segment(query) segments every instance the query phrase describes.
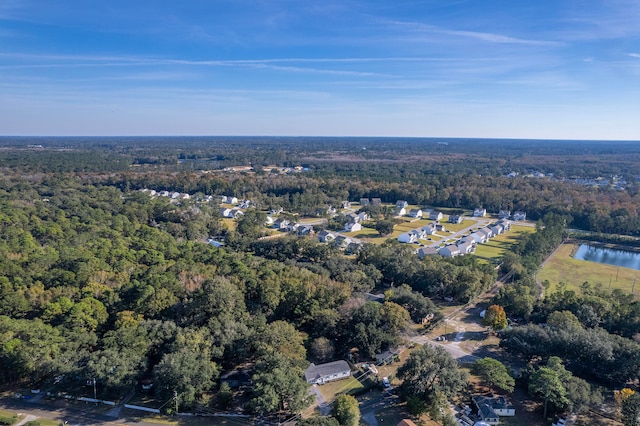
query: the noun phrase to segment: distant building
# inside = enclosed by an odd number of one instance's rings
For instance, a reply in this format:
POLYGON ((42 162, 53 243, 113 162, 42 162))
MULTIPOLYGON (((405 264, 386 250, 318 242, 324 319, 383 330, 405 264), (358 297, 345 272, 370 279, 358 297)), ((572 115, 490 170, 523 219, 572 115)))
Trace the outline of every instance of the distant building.
POLYGON ((435 211, 430 212, 429 217, 430 220, 440 220, 443 218, 443 214, 441 212, 437 211, 433 210, 435 211))
POLYGON ((513 220, 515 221, 526 220, 526 213, 522 211, 516 211, 513 215, 513 220))
POLYGON ((423 217, 423 213, 421 209, 411 209, 409 212, 409 216, 412 218, 421 218, 423 217))
POLYGON ((353 232, 360 231, 362 228, 361 224, 356 222, 350 222, 346 224, 344 229, 345 229, 346 232, 353 232))
POLYGON ((360 198, 360 205, 363 206, 367 206, 371 203, 370 202, 369 198, 360 198))
POLYGON ((404 200, 398 200, 396 203, 396 207, 399 209, 408 207, 408 202, 404 200))
POLYGON ((371 204, 375 206, 378 206, 382 204, 382 202, 380 198, 372 198, 371 200, 371 204))
POLYGON ((511 211, 509 210, 500 210, 498 215, 499 219, 509 219, 511 216, 511 211))
POLYGON ((461 224, 463 221, 463 217, 460 215, 450 215, 448 219, 448 222, 454 224, 461 224))
POLYGON ((476 208, 473 213, 473 217, 482 217, 486 216, 486 209, 480 208, 476 208))

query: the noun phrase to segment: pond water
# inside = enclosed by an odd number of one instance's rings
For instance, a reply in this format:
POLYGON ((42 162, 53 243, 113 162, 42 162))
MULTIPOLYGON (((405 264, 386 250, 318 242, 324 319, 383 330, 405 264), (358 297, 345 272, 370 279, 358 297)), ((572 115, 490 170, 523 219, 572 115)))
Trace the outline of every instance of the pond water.
POLYGON ((622 250, 594 247, 587 244, 581 244, 573 257, 576 259, 589 261, 623 267, 633 269, 640 270, 640 253, 633 252, 622 250))

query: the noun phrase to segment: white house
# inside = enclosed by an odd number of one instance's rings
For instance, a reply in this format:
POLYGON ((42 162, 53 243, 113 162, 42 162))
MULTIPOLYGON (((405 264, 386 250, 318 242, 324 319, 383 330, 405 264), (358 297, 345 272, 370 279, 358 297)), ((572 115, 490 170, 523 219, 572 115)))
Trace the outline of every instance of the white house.
POLYGON ((475 248, 475 244, 469 243, 471 242, 465 242, 467 243, 458 244, 457 246, 462 254, 468 254, 473 252, 475 248))
POLYGON ((417 241, 418 239, 416 234, 409 232, 401 234, 398 237, 398 241, 404 243, 413 243, 417 241))
POLYGON ((404 200, 398 200, 396 203, 396 207, 399 209, 408 207, 408 202, 404 200))
POLYGON ((357 214, 358 220, 360 222, 365 221, 370 219, 370 216, 365 212, 360 212, 357 214))
POLYGON ((437 229, 437 227, 435 223, 431 223, 421 228, 424 232, 427 235, 431 235, 435 233, 437 229))
POLYGON ((441 212, 433 210, 429 215, 429 219, 434 220, 440 220, 443 218, 443 214, 441 212))
POLYGON ((348 201, 342 201, 341 206, 342 209, 350 209, 351 207, 351 203, 348 201))
POLYGON ((511 216, 511 211, 509 210, 500 210, 498 216, 501 219, 509 219, 511 216))
POLYGON ((496 425, 500 423, 499 417, 511 417, 515 416, 515 407, 511 404, 508 401, 504 396, 491 397, 483 396, 474 396, 472 399, 478 409, 478 413, 483 421, 491 425, 496 425))
POLYGON ((331 381, 338 380, 350 377, 351 373, 350 368, 347 362, 343 360, 322 364, 316 366, 313 362, 306 371, 305 369, 305 378, 308 383, 313 384, 323 384, 331 381))
POLYGON ((219 211, 220 211, 220 215, 225 218, 231 218, 232 216, 232 210, 229 208, 220 208, 219 211))
POLYGON ((352 222, 350 222, 346 224, 344 229, 345 229, 346 232, 354 232, 359 231, 363 228, 362 227, 360 223, 352 222))
POLYGON ((433 255, 437 255, 439 250, 433 247, 420 247, 416 252, 419 258, 423 260, 426 256, 433 255))
POLYGON ((495 226, 491 226, 490 228, 494 236, 500 235, 504 233, 504 229, 501 226, 497 225, 493 225, 495 226))
POLYGON ((230 204, 238 204, 238 198, 236 197, 231 196, 227 196, 227 203, 230 204))
POLYGON ((318 232, 318 238, 320 242, 330 242, 336 239, 336 235, 331 232, 325 230, 318 232))
POLYGON ((482 208, 476 208, 473 213, 473 217, 482 217, 486 216, 486 209, 482 208))
POLYGON ((460 249, 458 246, 454 245, 449 245, 440 249, 438 252, 441 256, 446 257, 454 257, 462 254, 460 249))
POLYGON ((289 225, 290 222, 286 219, 282 218, 278 218, 273 224, 273 227, 280 230, 286 230, 289 225))
POLYGON ((314 229, 312 225, 302 225, 304 226, 300 226, 297 230, 297 235, 300 236, 304 236, 309 235, 314 233, 314 229))
POLYGON ((470 236, 474 238, 478 244, 481 244, 486 242, 487 241, 487 237, 484 233, 476 232, 475 232, 470 235, 470 236))
POLYGON ((410 209, 409 214, 410 217, 415 218, 421 218, 423 217, 423 213, 421 209, 410 209))
POLYGON ((271 216, 266 216, 265 223, 266 226, 272 226, 274 223, 274 218, 271 216))
POLYGON ((301 225, 299 223, 295 222, 290 222, 287 226, 287 228, 286 228, 288 232, 296 232, 301 225))
POLYGON ((401 207, 403 208, 397 207, 396 206, 395 213, 398 216, 405 216, 407 214, 406 209, 407 208, 401 207))
POLYGON ((526 220, 526 213, 521 211, 515 211, 513 215, 513 220, 516 221, 522 220, 526 220))
POLYGON ((450 215, 448 219, 448 222, 454 224, 461 224, 463 221, 463 217, 459 215, 450 215))

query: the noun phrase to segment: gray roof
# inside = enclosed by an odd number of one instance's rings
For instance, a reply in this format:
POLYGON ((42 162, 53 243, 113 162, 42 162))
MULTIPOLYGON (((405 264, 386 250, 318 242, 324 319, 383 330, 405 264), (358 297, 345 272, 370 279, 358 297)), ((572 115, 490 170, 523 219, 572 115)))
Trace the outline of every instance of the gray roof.
POLYGON ((344 360, 336 361, 318 365, 312 363, 305 372, 305 379, 308 381, 313 381, 323 377, 329 376, 335 374, 346 372, 350 370, 349 364, 344 360))

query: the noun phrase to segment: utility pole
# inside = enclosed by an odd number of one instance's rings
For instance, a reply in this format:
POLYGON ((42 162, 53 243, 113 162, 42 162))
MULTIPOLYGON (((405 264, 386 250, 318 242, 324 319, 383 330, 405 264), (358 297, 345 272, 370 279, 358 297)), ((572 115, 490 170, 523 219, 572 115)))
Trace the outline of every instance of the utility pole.
POLYGON ((94 398, 96 400, 95 402, 97 405, 97 398, 96 383, 96 379, 94 376, 93 380, 93 384, 94 398))
POLYGON ((179 408, 178 399, 178 395, 177 390, 174 390, 175 409, 176 416, 178 413, 178 406, 179 408))

